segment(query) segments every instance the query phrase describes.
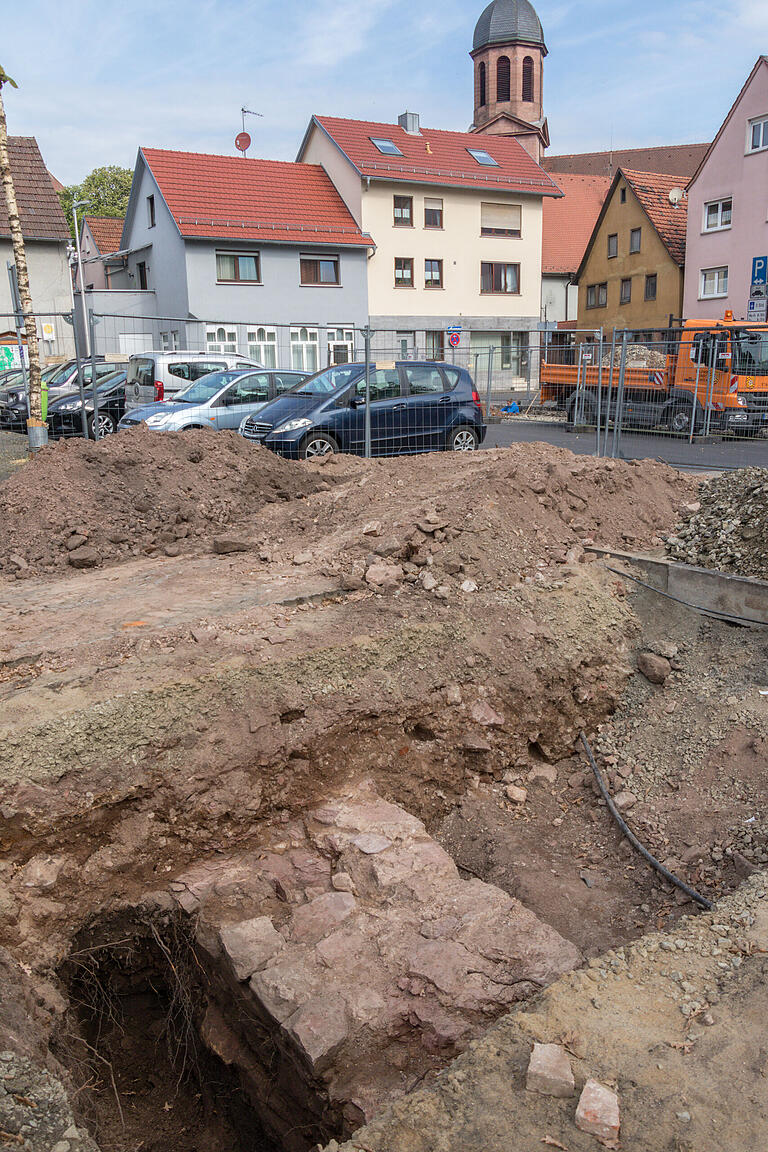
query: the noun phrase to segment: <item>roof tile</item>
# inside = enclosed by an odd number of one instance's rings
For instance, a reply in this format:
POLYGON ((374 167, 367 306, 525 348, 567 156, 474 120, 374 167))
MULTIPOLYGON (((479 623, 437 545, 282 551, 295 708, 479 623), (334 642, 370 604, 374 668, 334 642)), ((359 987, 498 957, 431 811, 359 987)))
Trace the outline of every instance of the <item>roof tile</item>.
POLYGON ((542 166, 550 173, 579 173, 585 175, 599 175, 611 179, 619 168, 626 166, 634 170, 676 175, 679 179, 688 178, 694 173, 706 154, 709 144, 703 143, 580 153, 547 156, 542 162, 542 166))
POLYGON ((622 174, 631 186, 672 257, 678 265, 683 266, 685 262, 687 212, 687 201, 683 200, 675 207, 668 197, 673 188, 680 188, 680 181, 677 176, 635 171, 622 167, 622 174))
POLYGON ((580 264, 611 183, 607 177, 572 174, 556 174, 556 181, 564 195, 561 199, 545 199, 543 209, 543 239, 542 274, 558 275, 575 274, 580 264))
MULTIPOLYGON (((9 158, 23 234, 26 240, 70 240, 70 231, 50 177, 44 164, 35 138, 10 136, 8 140, 9 158)), ((10 227, 4 194, 0 194, 0 236, 6 238, 10 236, 10 227)))
POLYGON ((108 255, 119 252, 124 221, 124 217, 106 217, 86 216, 83 222, 87 224, 100 255, 108 255))

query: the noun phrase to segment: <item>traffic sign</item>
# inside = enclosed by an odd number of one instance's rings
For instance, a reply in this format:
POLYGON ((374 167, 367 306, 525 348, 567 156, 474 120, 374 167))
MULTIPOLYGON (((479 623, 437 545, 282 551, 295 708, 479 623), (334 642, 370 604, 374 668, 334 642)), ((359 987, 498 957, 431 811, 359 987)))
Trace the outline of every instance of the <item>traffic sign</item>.
POLYGON ((765 299, 768 288, 768 257, 763 256, 761 257, 754 257, 752 263, 752 271, 750 293, 750 298, 754 300, 765 299))
POLYGON ((747 320, 751 322, 764 323, 768 322, 768 300, 764 297, 760 298, 753 298, 748 301, 747 320))
POLYGON ((450 333, 449 338, 449 342, 450 346, 454 348, 460 345, 460 334, 454 331, 450 333))

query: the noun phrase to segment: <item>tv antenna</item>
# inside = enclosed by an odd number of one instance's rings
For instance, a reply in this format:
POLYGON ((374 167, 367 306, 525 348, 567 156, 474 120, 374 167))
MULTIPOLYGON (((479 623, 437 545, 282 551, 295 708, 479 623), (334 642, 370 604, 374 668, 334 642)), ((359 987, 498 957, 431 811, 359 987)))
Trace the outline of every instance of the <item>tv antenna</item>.
POLYGON ((235 146, 241 152, 245 158, 247 151, 251 144, 251 138, 245 129, 245 119, 246 115, 264 117, 261 113, 241 107, 242 125, 242 130, 235 140, 235 146))

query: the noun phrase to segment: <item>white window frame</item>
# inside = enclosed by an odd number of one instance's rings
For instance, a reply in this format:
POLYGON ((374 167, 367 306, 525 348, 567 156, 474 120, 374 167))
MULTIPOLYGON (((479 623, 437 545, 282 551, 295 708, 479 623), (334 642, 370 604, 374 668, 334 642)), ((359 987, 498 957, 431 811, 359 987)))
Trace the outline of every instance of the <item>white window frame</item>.
POLYGON ((768 114, 764 114, 760 116, 751 118, 747 123, 746 146, 745 151, 747 155, 763 151, 768 150, 768 114), (761 125, 761 143, 758 147, 754 147, 752 142, 754 129, 756 125, 761 125))
POLYGON ((728 230, 732 227, 732 222, 733 205, 732 196, 725 196, 719 199, 705 202, 703 206, 703 212, 702 233, 707 233, 728 230), (718 223, 709 227, 708 220, 709 208, 716 207, 718 211, 718 223), (730 204, 731 221, 724 224, 722 222, 724 204, 730 204))
POLYGON ((327 358, 328 364, 345 363, 350 363, 354 361, 354 328, 348 325, 333 325, 326 329, 327 358), (340 361, 336 359, 334 350, 343 346, 346 350, 347 356, 346 361, 340 361))
POLYGON ((301 325, 295 325, 290 327, 290 354, 292 370, 314 373, 320 369, 320 354, 319 329, 301 325))
POLYGON ((278 365, 278 358, 277 329, 257 324, 254 328, 248 327, 246 332, 247 348, 247 355, 261 364, 267 369, 276 369, 278 365))
POLYGON ((205 352, 224 354, 229 353, 237 354, 238 350, 237 343, 237 330, 236 325, 222 323, 206 325, 206 339, 205 352))
POLYGON ((726 298, 728 295, 728 282, 729 266, 717 266, 719 267, 707 268, 700 270, 699 297, 700 300, 709 299, 726 298), (721 284, 724 273, 725 286, 723 291, 722 287, 719 291, 711 292, 705 292, 706 282, 706 277, 713 274, 717 275, 717 286, 721 284))

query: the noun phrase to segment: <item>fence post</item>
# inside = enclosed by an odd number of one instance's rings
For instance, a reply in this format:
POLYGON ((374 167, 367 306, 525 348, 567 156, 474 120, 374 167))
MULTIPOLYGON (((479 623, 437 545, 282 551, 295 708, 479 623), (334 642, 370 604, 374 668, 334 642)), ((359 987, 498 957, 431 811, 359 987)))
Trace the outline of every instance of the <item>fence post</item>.
POLYGON ((79 322, 77 312, 78 301, 81 301, 81 296, 72 296, 73 305, 72 319, 75 356, 77 371, 78 388, 81 404, 80 408, 82 433, 84 437, 88 438, 86 402, 83 377, 79 322))
POLYGON ((701 362, 698 359, 697 363, 694 399, 691 410, 691 417, 689 435, 689 444, 693 443, 695 428, 696 410, 698 402, 699 385, 700 381, 701 362))
POLYGON ((620 444, 624 397, 628 337, 629 333, 627 329, 623 330, 621 354, 616 413, 614 419, 614 430, 611 455, 614 459, 618 453, 622 452, 620 444))
POLYGON ((492 345, 488 350, 487 392, 486 403, 486 424, 490 421, 491 402, 492 390, 492 381, 493 359, 495 353, 495 349, 492 345))
POLYGON ((92 373, 93 420, 93 429, 94 441, 99 439, 98 423, 99 421, 96 361, 95 338, 95 322, 93 308, 88 308, 88 323, 90 354, 92 373))
POLYGON ((371 425, 370 402, 370 355, 371 349, 370 330, 370 326, 368 325, 363 329, 365 353, 365 440, 364 451, 366 459, 371 457, 371 425))
POLYGON ((598 373, 598 392, 596 426, 596 454, 599 458, 601 454, 601 417, 602 413, 603 359, 603 328, 599 329, 598 373))
POLYGON ((532 366, 531 363, 532 354, 531 335, 529 330, 528 335, 527 362, 526 365, 526 403, 530 404, 532 366))
POLYGON ((609 372, 608 391, 606 400, 605 425, 605 429, 603 441, 603 456, 608 456, 608 440, 611 404, 613 395, 614 367, 616 344, 616 328, 614 327, 612 331, 609 372))
POLYGON ((711 413, 712 397, 714 389, 714 377, 717 370, 717 366, 720 343, 720 339, 718 336, 715 341, 709 372, 705 418, 705 426, 704 435, 709 437, 711 429, 711 413))

